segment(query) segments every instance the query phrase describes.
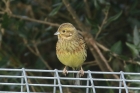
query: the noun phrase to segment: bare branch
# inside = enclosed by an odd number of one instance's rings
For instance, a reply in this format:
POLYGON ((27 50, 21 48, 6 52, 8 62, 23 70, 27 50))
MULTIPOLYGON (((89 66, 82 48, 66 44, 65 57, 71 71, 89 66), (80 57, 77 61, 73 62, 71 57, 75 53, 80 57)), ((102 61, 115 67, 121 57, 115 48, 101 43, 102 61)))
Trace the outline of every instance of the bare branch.
POLYGON ((12 14, 11 10, 10 9, 10 0, 1 0, 5 3, 5 7, 6 7, 4 11, 5 12, 10 15, 12 14))
MULTIPOLYGON (((32 18, 30 18, 26 16, 20 16, 12 14, 9 16, 12 17, 24 20, 35 22, 48 25, 56 27, 59 27, 59 24, 55 23, 48 22, 34 19, 32 18)), ((0 14, 5 14, 5 12, 0 12, 0 14)))
MULTIPOLYGON (((41 55, 37 47, 37 46, 36 42, 33 42, 36 53, 38 56, 46 66, 49 70, 53 70, 52 69, 49 65, 47 61, 45 61, 43 57, 41 55)), ((53 73, 52 74, 53 76, 53 73)))
MULTIPOLYGON (((34 86, 31 86, 32 91, 35 92, 36 92, 34 86)), ((31 80, 29 79, 31 78, 26 79, 28 80, 29 84, 32 84, 31 80)), ((27 74, 27 73, 26 72, 26 74, 27 74)))
MULTIPOLYGON (((97 45, 95 40, 93 39, 92 35, 86 32, 82 32, 84 33, 82 35, 87 38, 85 38, 87 44, 88 44, 90 50, 92 54, 95 58, 98 65, 101 69, 103 71, 108 71, 113 72, 112 68, 109 66, 108 62, 101 52, 97 45)), ((107 75, 108 78, 114 78, 118 79, 119 77, 116 75, 107 75)))
POLYGON ((67 9, 70 13, 77 24, 79 28, 83 31, 86 31, 87 29, 84 25, 80 20, 73 8, 71 7, 68 1, 69 0, 62 0, 65 5, 67 9))
POLYGON ((97 46, 103 50, 106 51, 110 51, 110 50, 101 44, 97 42, 96 41, 97 46))
POLYGON ((108 17, 109 9, 108 10, 104 12, 105 17, 104 18, 102 23, 101 26, 98 26, 99 29, 95 37, 96 40, 97 38, 101 32, 103 28, 103 27, 106 23, 106 21, 108 17))
POLYGON ((24 37, 23 40, 23 41, 26 46, 34 55, 38 56, 34 50, 29 46, 27 41, 24 37))
POLYGON ((88 17, 91 18, 91 14, 88 2, 86 1, 88 0, 84 0, 85 5, 85 9, 88 17))
POLYGON ((84 62, 83 66, 84 65, 94 66, 98 65, 96 61, 91 61, 89 62, 84 62))
MULTIPOLYGON (((97 63, 103 72, 104 71, 108 71, 113 72, 112 68, 110 67, 107 61, 99 49, 96 44, 96 42, 92 36, 88 31, 89 28, 86 28, 85 26, 80 20, 74 10, 70 5, 68 1, 69 0, 63 0, 63 2, 65 5, 67 9, 70 13, 72 16, 74 20, 75 18, 75 21, 79 27, 79 29, 80 27, 82 31, 85 31, 80 33, 85 37, 85 40, 87 44, 88 45, 90 50, 92 54, 95 58, 97 62, 97 63)), ((118 79, 119 77, 116 75, 107 75, 108 78, 114 78, 118 79)))
MULTIPOLYGON (((11 10, 10 9, 10 0, 3 0, 3 2, 4 2, 6 7, 5 10, 1 11, 0 10, 0 14, 2 14, 2 15, 6 13, 11 17, 18 18, 24 20, 35 22, 44 24, 57 27, 60 25, 56 23, 54 23, 48 22, 34 19, 32 18, 30 18, 26 16, 20 16, 12 14, 11 10)), ((32 10, 31 7, 30 8, 29 6, 30 10, 32 10)), ((32 15, 33 17, 33 12, 32 15)))
MULTIPOLYGON (((27 40, 23 38, 24 43, 27 47, 34 55, 38 56, 41 60, 46 66, 49 70, 53 70, 52 69, 49 65, 47 61, 45 61, 43 57, 41 55, 37 47, 37 43, 34 41, 32 42, 35 49, 34 51, 28 44, 28 41, 27 40)), ((54 74, 52 73, 51 73, 52 75, 54 74)))
MULTIPOLYGON (((123 61, 129 63, 137 65, 140 65, 139 62, 132 60, 123 60, 123 59, 119 57, 119 55, 115 53, 111 53, 111 55, 118 59, 123 61)), ((96 43, 98 47, 102 49, 102 50, 106 52, 106 51, 110 51, 111 50, 99 43, 96 43)))

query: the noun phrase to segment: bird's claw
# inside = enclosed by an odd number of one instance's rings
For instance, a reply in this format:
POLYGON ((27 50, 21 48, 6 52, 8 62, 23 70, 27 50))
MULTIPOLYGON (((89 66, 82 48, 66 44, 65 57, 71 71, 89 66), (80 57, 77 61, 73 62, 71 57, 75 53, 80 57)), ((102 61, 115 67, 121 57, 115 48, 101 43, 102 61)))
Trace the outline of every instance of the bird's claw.
POLYGON ((68 75, 68 72, 66 68, 66 66, 63 70, 63 74, 66 76, 67 73, 68 75))
POLYGON ((81 66, 81 70, 79 72, 80 77, 84 75, 84 71, 81 66))

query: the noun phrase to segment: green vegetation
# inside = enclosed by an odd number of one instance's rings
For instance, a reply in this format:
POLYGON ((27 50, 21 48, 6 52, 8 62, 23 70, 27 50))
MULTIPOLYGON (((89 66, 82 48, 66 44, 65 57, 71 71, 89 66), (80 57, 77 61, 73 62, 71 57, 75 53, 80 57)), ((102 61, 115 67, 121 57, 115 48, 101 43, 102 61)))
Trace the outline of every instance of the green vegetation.
MULTIPOLYGON (((62 70, 64 66, 59 62, 56 56, 55 50, 57 39, 57 37, 53 35, 57 30, 58 26, 63 23, 69 22, 73 24, 76 28, 84 32, 81 32, 85 38, 88 46, 89 46, 88 50, 88 56, 86 61, 83 66, 84 70, 99 71, 117 71, 136 72, 140 72, 140 54, 139 56, 140 48, 140 5, 140 0, 80 0, 82 1, 76 0, 16 0, 1 0, 0 3, 0 63, 0 67, 3 68, 23 68, 21 67, 32 69, 47 69, 45 70, 57 69, 62 70), (90 42, 91 35, 93 37, 90 42), (106 67, 109 66, 109 68, 106 67)), ((45 91, 45 88, 35 88, 35 91, 45 91)), ((45 75, 42 73, 27 73, 33 75, 45 75)), ((100 76, 95 76, 96 77, 109 78, 113 76, 100 76)), ((118 93, 111 90, 104 92, 105 93, 118 93)), ((105 83, 100 83, 100 85, 108 85, 112 84, 107 82, 105 83)), ((0 89, 7 90, 11 89, 6 87, 1 87, 0 89)), ((140 77, 135 77, 129 76, 127 77, 131 79, 136 78, 140 78, 140 77)), ((42 82, 46 83, 49 81, 35 81, 41 83, 42 82)), ((140 87, 140 84, 135 83, 135 85, 140 87)), ((119 77, 114 75, 113 78, 119 77)), ((2 74, 8 74, 6 73, 0 72, 2 74)))

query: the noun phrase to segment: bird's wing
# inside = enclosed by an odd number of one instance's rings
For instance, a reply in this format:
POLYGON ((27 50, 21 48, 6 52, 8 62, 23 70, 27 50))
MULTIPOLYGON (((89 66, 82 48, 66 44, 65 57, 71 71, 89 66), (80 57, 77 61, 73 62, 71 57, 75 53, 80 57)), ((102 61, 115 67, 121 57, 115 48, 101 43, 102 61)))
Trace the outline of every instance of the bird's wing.
MULTIPOLYGON (((77 33, 79 34, 79 38, 82 44, 85 44, 85 49, 88 49, 87 45, 84 38, 81 33, 77 33)), ((78 32, 79 32, 79 31, 78 30, 78 32)))

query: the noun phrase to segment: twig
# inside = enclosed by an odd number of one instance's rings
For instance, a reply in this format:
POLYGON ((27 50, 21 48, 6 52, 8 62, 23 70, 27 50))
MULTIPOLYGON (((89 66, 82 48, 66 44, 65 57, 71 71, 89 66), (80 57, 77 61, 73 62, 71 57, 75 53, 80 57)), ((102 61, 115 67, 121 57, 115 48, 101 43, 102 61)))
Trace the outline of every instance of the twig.
MULTIPOLYGON (((36 92, 34 86, 31 86, 32 91, 35 92, 36 92)), ((28 83, 31 84, 32 84, 32 83, 29 77, 28 79, 28 83)), ((26 72, 27 76, 29 75, 27 74, 26 72)))
POLYGON ((95 66, 98 65, 96 61, 92 61, 88 62, 85 62, 83 65, 95 66))
MULTIPOLYGON (((35 49, 34 51, 28 44, 28 41, 27 40, 23 38, 24 43, 30 51, 41 59, 41 60, 46 66, 49 70, 53 70, 52 69, 49 65, 47 61, 45 61, 43 57, 41 55, 37 47, 37 45, 35 41, 33 41, 33 45, 35 49)), ((52 73, 51 73, 52 75, 54 74, 52 73)))
POLYGON ((34 55, 38 56, 35 52, 28 44, 27 40, 24 38, 23 37, 23 41, 26 46, 34 55))
POLYGON ((0 48, 1 50, 2 38, 5 30, 4 29, 4 27, 3 29, 0 23, 0 48))
POLYGON ((10 9, 10 0, 2 0, 5 4, 5 8, 6 6, 5 10, 2 10, 5 12, 10 15, 12 14, 11 10, 10 9))
POLYGON ((35 22, 44 24, 57 27, 60 25, 56 23, 54 23, 48 22, 34 19, 32 18, 30 18, 26 16, 20 16, 12 14, 11 10, 10 9, 10 0, 3 0, 3 2, 4 2, 6 7, 5 10, 1 11, 0 10, 0 14, 2 14, 2 15, 6 13, 11 17, 18 18, 24 20, 35 22))
POLYGON ((109 8, 106 12, 105 10, 104 13, 105 16, 102 23, 101 22, 101 26, 98 26, 99 29, 95 37, 96 40, 97 38, 101 32, 103 28, 103 27, 106 23, 106 21, 108 17, 109 8))
POLYGON ((129 61, 124 61, 132 64, 139 65, 140 67, 140 63, 136 61, 132 60, 127 60, 129 61))
MULTIPOLYGON (((69 0, 63 0, 63 2, 65 5, 67 9, 75 20, 77 24, 82 31, 85 31, 80 33, 85 37, 85 40, 87 44, 88 45, 90 50, 92 54, 95 58, 97 62, 97 63, 102 71, 108 71, 113 72, 112 68, 110 67, 107 61, 99 49, 96 44, 96 42, 92 36, 88 31, 88 27, 87 29, 83 23, 82 23, 73 9, 70 5, 68 1, 69 0)), ((109 78, 114 78, 118 79, 120 78, 116 75, 105 75, 109 78)))
POLYGON ((67 9, 70 13, 77 24, 79 28, 83 31, 86 31, 87 29, 84 25, 80 20, 76 13, 70 5, 68 1, 69 0, 62 0, 65 5, 67 9))
POLYGON ((84 0, 85 5, 85 9, 88 17, 91 18, 91 14, 88 2, 86 1, 88 0, 84 0))
MULTIPOLYGON (((20 16, 12 14, 9 16, 16 18, 29 21, 35 22, 48 25, 56 27, 59 27, 59 24, 55 23, 48 22, 34 19, 32 18, 30 18, 26 16, 20 16)), ((5 14, 5 12, 1 12, 0 10, 0 14, 5 14)))
MULTIPOLYGON (((109 66, 108 62, 99 49, 97 45, 95 40, 93 39, 92 35, 86 32, 82 32, 84 33, 81 35, 86 36, 85 41, 86 39, 86 43, 87 43, 92 54, 95 58, 98 65, 101 69, 103 71, 108 71, 113 72, 113 69, 109 66)), ((106 75, 106 77, 111 78, 115 78, 117 79, 120 78, 116 75, 106 75)))
POLYGON ((3 0, 3 2, 4 2, 6 7, 5 10, 1 11, 0 10, 0 14, 5 14, 6 13, 10 16, 16 18, 18 18, 24 20, 31 21, 44 24, 57 27, 60 25, 56 23, 54 23, 48 22, 34 19, 32 18, 30 18, 26 16, 20 16, 12 14, 11 10, 10 9, 10 0, 3 0), (4 12, 3 13, 3 11, 4 11, 4 12))
MULTIPOLYGON (((128 60, 124 61, 125 60, 119 59, 121 60, 127 63, 133 64, 136 65, 140 65, 139 62, 132 60, 128 60)), ((98 65, 96 61, 92 61, 88 62, 85 62, 83 65, 96 66, 98 65)), ((110 62, 112 61, 108 61, 108 63, 110 62)))
MULTIPOLYGON (((41 55, 39 50, 38 50, 36 42, 33 42, 34 45, 33 45, 35 49, 36 53, 38 56, 46 66, 49 70, 53 70, 52 69, 49 65, 47 61, 45 61, 43 57, 41 55)), ((52 75, 53 75, 53 74, 52 73, 52 75)))
POLYGON ((103 50, 106 51, 110 51, 110 50, 101 44, 97 42, 96 41, 97 46, 103 50))
MULTIPOLYGON (((119 57, 119 55, 115 53, 112 53, 110 54, 116 58, 118 58, 118 59, 126 62, 129 63, 137 65, 140 65, 139 62, 132 60, 123 60, 123 59, 119 57)), ((102 50, 106 52, 111 50, 99 43, 97 43, 97 46, 102 49, 102 50)))

